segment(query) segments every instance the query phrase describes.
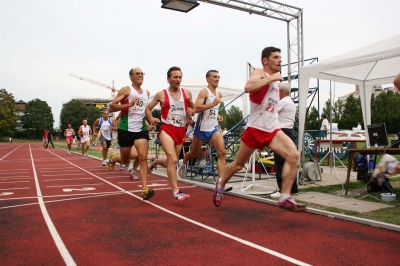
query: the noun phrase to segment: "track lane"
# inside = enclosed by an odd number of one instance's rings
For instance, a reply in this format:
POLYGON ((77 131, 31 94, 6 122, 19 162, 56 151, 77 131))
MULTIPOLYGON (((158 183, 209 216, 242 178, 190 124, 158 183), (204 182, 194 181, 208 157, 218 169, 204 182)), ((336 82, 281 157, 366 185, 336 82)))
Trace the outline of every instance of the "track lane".
MULTIPOLYGON (((187 265, 189 261, 198 261, 204 264, 241 265, 246 262, 255 265, 267 265, 274 264, 285 265, 290 263, 267 254, 238 241, 234 241, 219 234, 182 219, 179 215, 209 227, 311 264, 338 265, 354 264, 359 265, 379 264, 396 261, 399 248, 399 233, 337 220, 306 213, 294 213, 278 210, 276 207, 226 195, 221 208, 215 208, 211 202, 212 191, 199 188, 184 188, 192 196, 188 201, 178 204, 173 201, 171 190, 155 186, 156 194, 149 204, 124 192, 116 193, 117 189, 108 190, 114 195, 96 194, 91 192, 77 193, 76 199, 45 203, 50 215, 68 249, 78 264, 94 265, 93 262, 126 263, 134 261, 146 264, 146 258, 152 258, 160 263, 169 264, 187 265), (162 208, 177 214, 166 213, 162 208), (377 245, 382 248, 377 252, 377 245), (93 255, 87 254, 89 249, 93 255)), ((139 181, 129 181, 129 175, 117 169, 111 173, 105 167, 101 167, 99 161, 89 160, 80 166, 85 167, 106 181, 110 182, 124 190, 135 190, 133 195, 140 197, 139 181)), ((83 163, 55 149, 55 153, 68 158, 71 163, 79 165, 83 163)), ((162 184, 166 180, 150 175, 148 180, 162 184)), ((58 196, 49 189, 49 196, 58 196)), ((59 199, 72 197, 59 197, 59 199)))

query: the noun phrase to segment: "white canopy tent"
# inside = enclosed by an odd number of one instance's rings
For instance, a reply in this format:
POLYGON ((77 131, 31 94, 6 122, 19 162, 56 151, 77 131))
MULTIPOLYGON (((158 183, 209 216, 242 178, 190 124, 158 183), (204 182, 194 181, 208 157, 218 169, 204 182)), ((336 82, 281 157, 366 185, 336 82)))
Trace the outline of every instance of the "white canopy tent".
POLYGON ((370 107, 372 90, 374 85, 391 84, 400 71, 400 35, 396 35, 356 50, 333 57, 315 64, 300 67, 299 72, 299 144, 298 148, 300 152, 303 148, 305 116, 306 116, 307 95, 310 78, 322 79, 342 83, 352 84, 359 86, 363 117, 364 121, 364 129, 371 123, 371 118, 370 107))

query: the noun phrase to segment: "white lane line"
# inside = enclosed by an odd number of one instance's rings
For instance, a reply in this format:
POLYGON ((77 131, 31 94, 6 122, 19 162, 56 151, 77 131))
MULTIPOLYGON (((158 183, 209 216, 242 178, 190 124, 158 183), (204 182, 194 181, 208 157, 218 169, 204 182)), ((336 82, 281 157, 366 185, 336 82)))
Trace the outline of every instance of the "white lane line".
POLYGON ((1 176, 0 178, 27 178, 31 176, 27 175, 29 176, 25 175, 23 176, 1 176))
POLYGON ((70 167, 56 168, 52 167, 54 168, 44 168, 40 167, 40 170, 44 170, 42 169, 49 170, 54 170, 52 171, 57 170, 58 171, 59 170, 72 169, 76 169, 74 167, 70 167))
POLYGON ((23 188, 12 188, 0 189, 1 190, 17 190, 28 189, 31 187, 25 187, 23 188))
POLYGON ((2 177, 4 175, 9 176, 10 174, 14 174, 12 175, 17 174, 29 174, 29 172, 9 172, 5 173, 0 173, 0 177, 2 177))
MULTIPOLYGON (((270 249, 264 247, 243 239, 237 237, 201 223, 171 211, 165 208, 153 203, 149 201, 143 201, 144 202, 172 215, 179 218, 203 228, 211 231, 243 244, 259 250, 277 257, 283 260, 285 260, 298 265, 306 266, 311 265, 304 262, 300 261, 288 256, 270 249)), ((53 153, 54 155, 67 162, 79 169, 93 176, 125 193, 142 201, 142 199, 141 197, 131 193, 116 185, 88 171, 80 167, 53 153)))
POLYGON ((18 179, 33 179, 33 177, 25 176, 23 177, 0 177, 0 180, 6 180, 11 179, 9 180, 18 179))
POLYGON ((97 183, 95 184, 85 184, 71 185, 67 184, 69 185, 52 186, 46 186, 46 188, 51 188, 64 187, 68 187, 79 186, 83 187, 81 186, 95 186, 104 185, 104 183, 97 183))
POLYGON ((35 181, 39 205, 42 212, 42 214, 51 234, 52 237, 64 261, 67 266, 76 266, 76 264, 73 259, 71 255, 67 249, 56 229, 49 215, 43 200, 41 191, 36 171, 31 149, 29 144, 29 146, 32 165, 35 181))
POLYGON ((8 183, 24 183, 28 182, 28 183, 31 181, 12 181, 10 182, 0 182, 1 183, 3 184, 8 183))
POLYGON ((130 178, 130 177, 129 173, 128 175, 120 176, 106 177, 105 176, 106 179, 121 178, 130 178))
POLYGON ((42 171, 41 169, 37 169, 42 173, 47 172, 52 172, 56 171, 61 172, 77 172, 80 170, 72 170, 62 169, 52 170, 48 170, 42 171))
POLYGON ((10 154, 20 147, 22 145, 17 146, 14 150, 13 150, 9 152, 9 153, 5 155, 1 158, 0 157, 0 161, 1 161, 10 154))
MULTIPOLYGON (((80 173, 66 174, 62 173, 63 177, 65 174, 65 176, 78 175, 83 175, 80 173)), ((60 176, 61 173, 58 174, 48 175, 49 174, 45 175, 41 175, 44 176, 48 177, 55 176, 60 176)))
POLYGON ((91 180, 94 178, 69 178, 67 179, 55 179, 43 180, 44 182, 59 181, 65 181, 80 180, 91 180))
POLYGON ((17 170, 14 169, 0 170, 0 174, 5 173, 19 171, 29 172, 29 169, 22 169, 18 168, 17 170))

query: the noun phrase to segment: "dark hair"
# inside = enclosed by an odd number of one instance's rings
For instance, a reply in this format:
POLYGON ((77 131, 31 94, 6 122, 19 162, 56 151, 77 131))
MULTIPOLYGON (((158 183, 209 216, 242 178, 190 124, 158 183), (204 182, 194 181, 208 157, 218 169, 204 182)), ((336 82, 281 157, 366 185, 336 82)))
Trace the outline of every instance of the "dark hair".
POLYGON ((132 74, 133 76, 133 71, 132 73, 133 69, 133 67, 129 72, 130 77, 132 74))
POLYGON ((282 51, 278 48, 274 47, 270 46, 272 47, 267 47, 263 49, 261 56, 261 59, 266 58, 268 59, 271 54, 271 53, 276 52, 280 52, 282 51))
POLYGON ((181 69, 179 67, 175 66, 174 66, 170 68, 167 73, 167 75, 168 79, 171 75, 171 72, 174 71, 180 71, 182 73, 181 69))
POLYGON ((207 70, 206 77, 207 78, 210 76, 212 75, 210 74, 214 72, 219 73, 217 70, 209 70, 208 72, 207 70))
POLYGON ((321 116, 322 118, 326 118, 327 117, 324 112, 323 114, 322 112, 321 116))

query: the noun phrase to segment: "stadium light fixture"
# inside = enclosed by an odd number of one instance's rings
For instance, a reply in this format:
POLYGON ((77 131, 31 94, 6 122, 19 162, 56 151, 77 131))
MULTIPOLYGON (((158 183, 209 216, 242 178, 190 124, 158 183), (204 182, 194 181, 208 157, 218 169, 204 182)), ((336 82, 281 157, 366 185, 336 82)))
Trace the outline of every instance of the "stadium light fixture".
POLYGON ((162 4, 161 8, 169 9, 173 10, 187 13, 188 12, 199 5, 200 4, 196 1, 198 0, 161 0, 162 4))

